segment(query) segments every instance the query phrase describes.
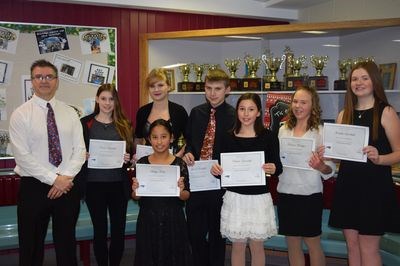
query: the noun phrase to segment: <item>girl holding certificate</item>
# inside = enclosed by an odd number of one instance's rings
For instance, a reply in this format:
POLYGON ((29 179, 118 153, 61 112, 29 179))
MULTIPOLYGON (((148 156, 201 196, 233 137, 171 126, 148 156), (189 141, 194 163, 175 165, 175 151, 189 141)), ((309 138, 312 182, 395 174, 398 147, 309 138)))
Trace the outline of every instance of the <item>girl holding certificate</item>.
MULTIPOLYGON (((251 254, 251 265, 265 265, 264 241, 277 233, 274 208, 271 196, 268 192, 267 185, 257 185, 255 186, 244 186, 226 187, 226 192, 223 198, 223 203, 221 211, 221 234, 232 241, 232 248, 231 257, 232 265, 245 265, 245 253, 247 242, 249 242, 251 254)), ((227 133, 222 140, 221 152, 241 152, 264 151, 266 164, 260 165, 264 171, 266 175, 279 175, 282 171, 282 167, 279 156, 279 142, 277 137, 270 131, 264 128, 261 118, 261 101, 259 95, 252 93, 245 93, 238 100, 236 108, 237 116, 235 125, 233 130, 227 133)), ((214 164, 210 172, 216 176, 221 175, 224 169, 218 164, 214 164)))
MULTIPOLYGON (((279 182, 277 187, 278 195, 278 202, 277 206, 279 222, 279 234, 285 235, 288 247, 288 252, 290 265, 305 265, 304 255, 302 248, 303 239, 308 248, 310 257, 310 262, 312 266, 325 265, 325 259, 320 242, 323 202, 322 192, 323 188, 321 176, 326 179, 332 176, 335 170, 335 164, 330 161, 323 161, 317 152, 311 152, 312 146, 310 148, 308 163, 301 167, 294 167, 286 165, 286 160, 282 159, 284 165, 283 172, 279 177, 279 182)), ((322 141, 322 127, 320 124, 321 108, 319 104, 319 98, 315 89, 307 87, 299 87, 293 95, 291 104, 289 108, 288 119, 279 129, 279 137, 282 142, 284 138, 296 138, 300 143, 300 139, 313 139, 319 153, 323 152, 322 141)), ((281 156, 283 156, 282 150, 287 147, 281 146, 281 156)))
MULTIPOLYGON (((126 145, 126 152, 124 156, 125 163, 121 168, 103 169, 88 168, 87 161, 84 165, 76 181, 82 188, 90 214, 93 225, 94 235, 94 241, 93 243, 96 260, 98 265, 119 265, 124 251, 127 204, 131 194, 131 188, 127 168, 130 164, 130 155, 133 148, 133 136, 131 124, 122 111, 117 91, 112 84, 103 84, 97 89, 95 108, 93 113, 81 119, 86 148, 89 152, 90 144, 90 140, 121 141, 125 141, 126 145), (109 249, 108 247, 108 223, 107 212, 109 213, 111 233, 111 241, 109 249)), ((90 161, 90 153, 87 156, 90 161)))
POLYGON ((344 108, 338 115, 337 123, 364 126, 369 128, 369 144, 362 150, 368 157, 367 163, 341 160, 329 222, 330 226, 342 228, 347 244, 350 265, 382 265, 379 249, 381 236, 386 232, 400 232, 400 206, 396 200, 395 187, 392 178, 391 165, 395 164, 400 162, 400 121, 395 109, 389 104, 384 91, 379 69, 373 61, 359 63, 353 67, 349 76, 344 108))
POLYGON ((168 93, 171 88, 171 81, 168 77, 166 70, 161 68, 156 68, 151 70, 145 81, 146 86, 148 89, 152 102, 140 107, 136 115, 135 144, 143 144, 150 145, 148 138, 149 134, 149 126, 154 121, 161 118, 171 123, 173 131, 174 140, 170 145, 174 152, 180 157, 183 155, 184 149, 178 150, 182 147, 178 147, 178 139, 183 136, 188 118, 188 115, 184 107, 168 100, 168 93))
POLYGON ((149 140, 154 151, 151 155, 140 158, 137 162, 139 164, 175 165, 180 166, 180 177, 177 184, 180 190, 179 197, 142 197, 136 196, 136 191, 140 184, 134 176, 132 187, 133 191, 132 196, 135 200, 139 200, 140 209, 137 222, 136 233, 136 246, 134 266, 161 265, 188 266, 192 265, 192 256, 188 237, 186 221, 183 209, 184 205, 184 201, 188 199, 190 194, 189 189, 188 169, 184 161, 180 158, 173 155, 169 152, 169 146, 173 141, 173 137, 171 124, 167 121, 162 119, 157 119, 149 126, 149 140))

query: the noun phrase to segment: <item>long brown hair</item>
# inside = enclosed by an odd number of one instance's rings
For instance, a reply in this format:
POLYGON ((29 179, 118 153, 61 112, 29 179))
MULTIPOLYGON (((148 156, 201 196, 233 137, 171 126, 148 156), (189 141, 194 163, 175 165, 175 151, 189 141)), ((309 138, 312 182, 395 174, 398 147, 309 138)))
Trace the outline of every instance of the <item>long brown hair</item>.
POLYGON ((341 123, 344 124, 354 124, 353 116, 353 112, 356 105, 358 101, 357 96, 353 92, 351 88, 351 84, 352 76, 353 72, 357 69, 364 69, 368 74, 371 80, 373 88, 373 95, 375 99, 373 109, 373 123, 372 138, 375 142, 378 137, 378 131, 380 120, 379 107, 383 102, 385 105, 389 105, 387 98, 385 94, 380 73, 380 72, 376 64, 372 61, 365 62, 360 62, 355 65, 352 69, 349 75, 348 80, 347 89, 345 97, 343 117, 341 123))
MULTIPOLYGON (((112 84, 104 84, 99 87, 95 96, 99 97, 101 93, 105 91, 109 91, 112 95, 114 102, 114 107, 112 117, 117 131, 121 138, 126 141, 126 149, 129 153, 133 147, 133 132, 132 127, 130 122, 127 118, 122 110, 118 95, 114 85, 112 84)), ((100 112, 99 104, 96 102, 95 104, 94 113, 97 114, 100 112)))
MULTIPOLYGON (((320 106, 318 93, 315 89, 307 86, 301 86, 296 89, 295 93, 293 93, 291 101, 292 102, 296 93, 299 91, 303 90, 307 92, 311 95, 312 104, 311 113, 309 118, 307 122, 307 130, 314 129, 318 130, 319 126, 321 122, 321 118, 322 110, 320 106)), ((289 106, 288 117, 288 119, 286 123, 286 125, 289 129, 293 129, 296 125, 297 124, 297 120, 293 112, 292 105, 291 103, 289 106)))

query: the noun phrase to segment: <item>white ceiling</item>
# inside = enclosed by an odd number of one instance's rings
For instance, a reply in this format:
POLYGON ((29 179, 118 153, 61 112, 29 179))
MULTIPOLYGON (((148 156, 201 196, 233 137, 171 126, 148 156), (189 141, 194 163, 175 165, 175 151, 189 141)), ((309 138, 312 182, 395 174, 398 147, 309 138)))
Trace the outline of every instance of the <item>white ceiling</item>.
POLYGON ((192 13, 207 14, 242 17, 273 20, 283 20, 296 21, 299 17, 299 10, 315 5, 330 1, 332 0, 67 0, 63 1, 59 0, 30 0, 34 1, 68 3, 107 6, 112 6, 126 8, 148 9, 192 13))
POLYGON ((297 10, 305 8, 326 2, 330 1, 328 0, 246 0, 249 1, 257 1, 265 3, 265 7, 270 7, 288 9, 293 9, 297 10))

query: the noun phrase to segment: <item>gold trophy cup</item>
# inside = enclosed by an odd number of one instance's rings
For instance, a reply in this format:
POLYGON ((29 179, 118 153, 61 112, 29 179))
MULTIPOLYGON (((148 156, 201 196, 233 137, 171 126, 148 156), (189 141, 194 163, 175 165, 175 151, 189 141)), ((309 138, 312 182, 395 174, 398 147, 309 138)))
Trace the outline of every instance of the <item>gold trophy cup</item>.
POLYGON ((313 65, 316 70, 316 72, 315 76, 310 76, 309 79, 309 87, 313 87, 317 90, 328 90, 329 88, 328 77, 323 75, 322 72, 323 69, 326 65, 328 61, 329 57, 327 56, 319 56, 311 55, 310 60, 311 64, 313 65))
POLYGON ((236 74, 236 70, 237 71, 241 61, 240 58, 235 58, 237 59, 225 59, 224 63, 228 70, 230 74, 230 78, 237 78, 236 74))
POLYGON ((334 90, 346 90, 347 86, 347 81, 346 79, 347 73, 349 69, 352 64, 352 60, 350 59, 340 59, 339 61, 338 59, 338 64, 339 74, 340 72, 339 80, 335 80, 334 83, 334 90))
POLYGON ((178 91, 181 92, 190 92, 194 90, 194 83, 189 81, 189 77, 191 68, 191 64, 186 64, 179 66, 180 71, 183 77, 183 80, 180 82, 178 82, 178 91))
POLYGON ((276 77, 278 70, 282 68, 283 63, 285 62, 286 56, 287 55, 282 55, 281 58, 272 56, 262 55, 261 60, 262 58, 262 61, 270 71, 271 73, 270 78, 269 76, 268 80, 264 80, 264 87, 263 85, 264 90, 280 90, 282 89, 282 85, 280 81, 278 81, 277 76, 276 77))
POLYGON ((350 59, 340 59, 342 60, 338 60, 338 67, 340 74, 339 80, 346 80, 348 70, 352 63, 350 59))
POLYGON ((246 90, 252 90, 259 91, 261 87, 261 78, 258 78, 256 73, 259 68, 261 61, 259 58, 255 58, 250 55, 246 55, 244 58, 244 61, 246 65, 248 72, 246 76, 243 80, 243 89, 246 90))
POLYGON ((197 91, 204 91, 204 86, 205 84, 203 80, 202 79, 203 74, 206 70, 207 69, 207 65, 205 64, 198 64, 192 63, 191 65, 195 73, 196 77, 195 86, 194 90, 197 91))
POLYGON ((190 69, 190 64, 187 64, 179 66, 179 68, 183 77, 182 83, 183 82, 189 82, 189 78, 191 67, 190 69))
POLYGON ((293 72, 294 70, 293 77, 299 77, 301 76, 300 71, 302 68, 306 67, 307 63, 306 64, 307 58, 303 55, 297 58, 293 58, 292 64, 293 72))
POLYGON ((313 65, 316 70, 316 72, 315 76, 319 77, 322 76, 323 76, 322 73, 323 68, 325 67, 328 61, 329 57, 327 56, 319 56, 311 55, 310 60, 311 64, 313 65))
POLYGON ((285 89, 288 90, 294 90, 298 87, 306 84, 307 77, 306 75, 302 75, 300 74, 300 70, 307 67, 307 62, 306 64, 307 58, 303 55, 297 58, 293 57, 291 61, 289 63, 291 66, 292 71, 293 69, 293 74, 289 76, 286 77, 285 89))
POLYGON ((242 85, 241 79, 237 78, 236 73, 236 72, 238 69, 241 61, 240 58, 236 58, 234 59, 225 59, 224 63, 230 74, 230 87, 232 91, 238 91, 242 89, 241 87, 242 85))

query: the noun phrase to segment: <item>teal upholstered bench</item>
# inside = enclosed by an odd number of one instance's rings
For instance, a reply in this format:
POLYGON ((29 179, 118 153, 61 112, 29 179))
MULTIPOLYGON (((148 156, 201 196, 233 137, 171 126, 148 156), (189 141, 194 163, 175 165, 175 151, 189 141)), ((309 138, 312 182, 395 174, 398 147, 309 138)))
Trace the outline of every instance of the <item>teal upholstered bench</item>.
MULTIPOLYGON (((328 222, 330 210, 324 209, 323 213, 322 226, 321 244, 325 254, 328 257, 347 258, 347 250, 345 241, 341 230, 333 228, 328 226, 328 222)), ((383 236, 381 243, 381 252, 382 260, 384 265, 391 266, 400 265, 400 234, 392 234, 388 233, 383 236)), ((287 245, 285 239, 285 237, 281 235, 277 235, 267 240, 264 244, 265 248, 272 250, 287 251, 287 245)), ((307 247, 303 244, 303 250, 307 253, 307 247)))
MULTIPOLYGON (((18 238, 17 215, 17 208, 14 204, 13 206, 6 206, 0 207, 0 250, 7 250, 18 249, 18 238)), ((93 238, 93 228, 89 213, 86 204, 81 204, 81 208, 76 228, 76 237, 80 250, 80 257, 84 264, 85 265, 90 265, 90 242, 93 238)), ((136 235, 136 225, 139 209, 137 202, 130 200, 128 204, 126 229, 125 230, 125 235, 136 235)), ((52 235, 51 224, 49 224, 48 231, 45 241, 46 244, 53 244, 52 235)))
MULTIPOLYGON (((345 242, 341 231, 328 226, 329 210, 323 210, 322 230, 321 243, 326 256, 330 257, 347 258, 347 251, 345 242)), ((0 250, 18 249, 18 244, 16 206, 5 206, 0 208, 0 250)), ((89 213, 87 209, 86 204, 82 204, 80 213, 76 229, 76 235, 80 250, 80 255, 81 259, 85 265, 90 265, 90 242, 93 238, 93 229, 89 213)), ((400 234, 385 234, 381 242, 381 252, 383 263, 388 266, 400 265, 400 234)), ((135 235, 136 231, 136 225, 139 209, 137 203, 131 200, 128 205, 126 230, 125 235, 135 235)), ((264 245, 266 249, 282 251, 287 251, 287 247, 285 237, 281 235, 277 235, 266 241, 264 245)), ((52 244, 51 226, 50 225, 45 243, 52 244)), ((306 246, 304 246, 304 251, 307 252, 306 246)))

